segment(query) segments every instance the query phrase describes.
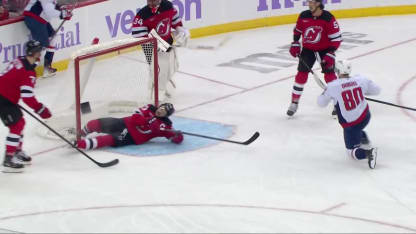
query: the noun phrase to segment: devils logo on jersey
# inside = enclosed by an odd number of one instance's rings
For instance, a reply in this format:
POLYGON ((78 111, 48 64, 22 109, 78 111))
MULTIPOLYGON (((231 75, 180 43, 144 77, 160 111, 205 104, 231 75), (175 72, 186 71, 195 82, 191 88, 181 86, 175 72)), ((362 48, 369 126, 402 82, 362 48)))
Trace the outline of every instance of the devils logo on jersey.
POLYGON ((170 24, 170 20, 168 18, 164 18, 166 19, 161 20, 158 24, 156 28, 156 32, 162 37, 163 37, 169 34, 171 25, 170 24))
POLYGON ((323 28, 320 26, 311 26, 306 29, 304 35, 304 43, 308 43, 313 44, 319 43, 322 37, 323 28))

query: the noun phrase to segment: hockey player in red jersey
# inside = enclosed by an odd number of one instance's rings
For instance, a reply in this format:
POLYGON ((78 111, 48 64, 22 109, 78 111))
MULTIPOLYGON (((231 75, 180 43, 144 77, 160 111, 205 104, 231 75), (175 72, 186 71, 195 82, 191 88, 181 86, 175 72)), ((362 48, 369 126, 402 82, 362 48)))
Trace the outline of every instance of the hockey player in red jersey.
MULTIPOLYGON (((335 53, 342 41, 342 38, 339 26, 334 16, 328 11, 324 10, 324 6, 322 0, 309 0, 309 10, 302 12, 299 17, 296 25, 294 29, 294 42, 292 42, 290 49, 290 54, 294 57, 299 57, 311 68, 312 68, 316 60, 320 61, 325 80, 328 83, 336 79, 336 75, 334 71, 335 61, 335 53), (299 41, 302 37, 302 47, 299 41)), ((293 116, 297 110, 300 98, 308 78, 309 69, 300 60, 298 67, 298 72, 295 78, 295 82, 293 87, 291 104, 286 115, 293 116)))
POLYGON ((139 145, 147 142, 156 137, 164 137, 176 144, 182 143, 183 139, 183 135, 179 132, 174 131, 172 127, 172 122, 168 117, 174 113, 174 108, 172 104, 168 103, 164 103, 157 108, 150 104, 136 110, 133 115, 123 118, 103 118, 90 121, 87 124, 82 130, 82 136, 85 137, 92 133, 102 133, 105 135, 101 135, 91 138, 86 138, 76 141, 75 145, 81 149, 90 150, 105 147, 119 147, 129 145, 139 145))
POLYGON ((9 133, 6 139, 6 150, 5 157, 3 162, 4 172, 21 172, 25 164, 31 164, 31 158, 22 151, 23 141, 23 131, 25 124, 22 112, 17 104, 20 99, 44 119, 50 118, 51 114, 47 107, 37 101, 34 94, 34 88, 36 81, 36 74, 34 69, 41 55, 43 48, 40 42, 31 40, 26 45, 25 51, 26 57, 19 57, 10 63, 4 72, 0 73, 0 116, 2 121, 9 129, 9 133))
MULTIPOLYGON (((158 60, 160 69, 159 70, 159 94, 160 100, 163 100, 165 96, 171 96, 173 91, 176 87, 173 77, 178 68, 178 64, 175 46, 181 46, 186 46, 188 40, 190 36, 189 30, 184 27, 178 11, 176 10, 171 2, 167 0, 147 0, 147 5, 140 10, 133 21, 132 28, 132 36, 136 38, 144 38, 149 36, 154 37, 158 40, 158 60), (174 47, 173 45, 175 40, 175 45, 174 47)), ((152 52, 151 48, 142 47, 146 54, 151 54, 152 52)), ((149 80, 149 87, 154 87, 153 80, 149 80)), ((147 56, 149 65, 151 62, 151 56, 147 56)))
POLYGON ((184 40, 190 36, 189 30, 183 27, 182 21, 180 17, 179 12, 174 8, 172 3, 167 0, 147 0, 147 5, 138 12, 133 22, 132 29, 132 35, 137 38, 146 37, 154 29, 160 37, 171 45, 173 44, 172 29, 174 29, 180 33, 180 38, 184 40))

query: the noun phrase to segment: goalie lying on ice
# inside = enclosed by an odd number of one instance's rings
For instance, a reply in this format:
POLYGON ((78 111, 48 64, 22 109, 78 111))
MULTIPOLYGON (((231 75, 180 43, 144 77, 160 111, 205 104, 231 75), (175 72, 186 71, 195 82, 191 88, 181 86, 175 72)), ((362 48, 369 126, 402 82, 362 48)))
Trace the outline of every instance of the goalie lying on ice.
POLYGON ((89 121, 86 126, 82 129, 81 134, 84 138, 75 142, 75 146, 81 149, 89 150, 99 148, 111 146, 112 147, 119 147, 129 145, 139 145, 147 142, 156 137, 164 137, 176 144, 182 143, 183 139, 183 135, 179 132, 174 131, 172 127, 172 123, 169 117, 174 111, 173 105, 169 103, 164 103, 157 108, 150 104, 136 110, 133 115, 123 118, 103 118, 89 121), (103 134, 92 138, 87 138, 87 135, 92 133, 101 133, 103 134))
MULTIPOLYGON (((189 30, 183 27, 179 12, 175 9, 170 1, 166 0, 147 0, 147 6, 143 7, 137 14, 132 24, 132 36, 136 38, 155 37, 158 42, 158 58, 160 70, 159 75, 159 88, 161 99, 162 101, 165 94, 168 98, 171 94, 168 84, 170 84, 173 88, 177 88, 172 77, 179 68, 175 47, 172 47, 175 38, 176 46, 186 46, 187 41, 190 36, 189 30), (174 39, 172 35, 176 36, 174 39)), ((151 48, 142 47, 146 54, 152 53, 151 48), (149 50, 147 53, 145 49, 149 50)), ((148 63, 151 64, 151 56, 147 56, 148 63)), ((154 87, 151 81, 149 84, 150 88, 154 87)))

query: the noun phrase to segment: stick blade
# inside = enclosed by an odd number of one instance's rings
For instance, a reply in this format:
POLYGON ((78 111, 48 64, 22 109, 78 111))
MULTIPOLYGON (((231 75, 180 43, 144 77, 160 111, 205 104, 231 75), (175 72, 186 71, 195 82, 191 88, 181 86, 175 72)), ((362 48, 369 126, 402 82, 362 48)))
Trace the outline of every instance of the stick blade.
POLYGON ((115 159, 111 161, 106 163, 97 163, 97 165, 103 168, 110 167, 115 165, 119 163, 119 159, 115 159))
POLYGON ((244 145, 248 145, 255 141, 260 135, 260 134, 259 132, 255 132, 255 134, 248 140, 243 143, 244 145))

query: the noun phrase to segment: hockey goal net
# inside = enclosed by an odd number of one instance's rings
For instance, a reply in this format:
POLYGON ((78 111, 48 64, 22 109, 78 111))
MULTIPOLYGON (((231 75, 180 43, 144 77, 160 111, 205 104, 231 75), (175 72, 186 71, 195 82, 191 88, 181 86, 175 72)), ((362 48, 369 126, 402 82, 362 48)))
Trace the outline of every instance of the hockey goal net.
MULTIPOLYGON (((157 106, 159 101, 158 88, 158 69, 157 42, 155 38, 143 39, 130 38, 92 45, 74 52, 71 56, 68 68, 61 80, 62 86, 59 90, 55 102, 51 107, 54 116, 45 122, 65 137, 71 139, 80 138, 80 130, 89 120, 106 117, 123 117, 132 113, 140 106, 151 103, 157 106)), ((55 135, 48 130, 38 127, 40 135, 48 138, 57 139, 55 135)))

